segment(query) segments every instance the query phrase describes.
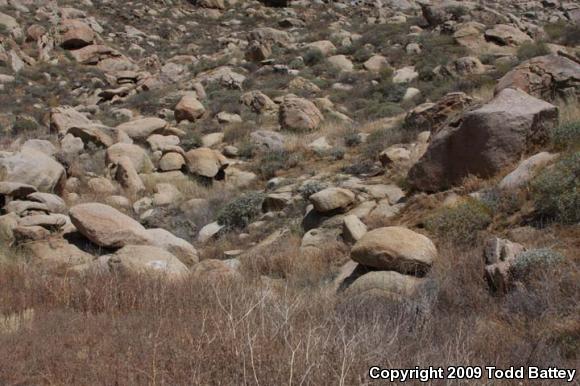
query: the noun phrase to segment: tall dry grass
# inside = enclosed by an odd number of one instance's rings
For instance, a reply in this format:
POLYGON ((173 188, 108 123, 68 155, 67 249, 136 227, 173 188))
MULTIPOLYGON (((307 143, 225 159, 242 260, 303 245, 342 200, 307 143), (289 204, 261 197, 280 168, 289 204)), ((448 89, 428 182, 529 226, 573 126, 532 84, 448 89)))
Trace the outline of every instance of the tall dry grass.
MULTIPOLYGON (((177 282, 146 276, 123 277, 94 274, 82 276, 44 272, 29 265, 5 264, 0 267, 0 315, 11 316, 10 328, 0 331, 0 385, 93 385, 280 385, 342 385, 371 384, 367 374, 369 366, 399 367, 463 365, 487 365, 510 366, 526 365, 572 367, 578 364, 579 298, 578 266, 560 267, 557 272, 543 272, 529 291, 520 291, 501 299, 489 296, 482 274, 482 262, 479 251, 460 251, 447 248, 417 297, 403 304, 394 304, 383 301, 353 304, 310 280, 299 280, 307 264, 277 263, 276 267, 288 278, 275 287, 260 278, 271 267, 263 261, 255 261, 255 266, 266 271, 257 271, 240 281, 211 282, 189 278, 177 282)), ((288 260, 297 254, 288 252, 288 260)))

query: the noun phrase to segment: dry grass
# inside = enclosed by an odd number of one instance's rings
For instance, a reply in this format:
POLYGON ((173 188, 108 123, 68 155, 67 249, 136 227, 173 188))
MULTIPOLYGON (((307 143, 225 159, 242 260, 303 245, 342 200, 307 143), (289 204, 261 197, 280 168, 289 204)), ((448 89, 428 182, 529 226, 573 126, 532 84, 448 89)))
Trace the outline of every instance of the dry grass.
MULTIPOLYGON (((427 279, 425 287, 416 298, 399 305, 383 302, 353 304, 336 298, 329 289, 297 280, 309 270, 316 271, 317 263, 300 262, 301 269, 282 268, 283 273, 294 272, 291 280, 263 281, 257 271, 242 281, 212 282, 190 278, 175 283, 151 277, 117 277, 94 274, 83 277, 46 273, 25 265, 7 264, 0 266, 0 315, 20 315, 17 328, 0 331, 0 384, 70 385, 87 384, 164 384, 181 385, 260 384, 349 385, 370 383, 366 373, 371 365, 390 367, 445 366, 449 364, 515 366, 528 364, 574 368, 577 364, 578 331, 580 324, 578 267, 570 264, 554 272, 546 272, 526 291, 522 290, 502 299, 491 298, 483 281, 480 251, 460 251, 443 247, 440 260, 427 279)), ((287 253, 286 266, 296 255, 294 241, 263 254, 263 259, 287 253)))

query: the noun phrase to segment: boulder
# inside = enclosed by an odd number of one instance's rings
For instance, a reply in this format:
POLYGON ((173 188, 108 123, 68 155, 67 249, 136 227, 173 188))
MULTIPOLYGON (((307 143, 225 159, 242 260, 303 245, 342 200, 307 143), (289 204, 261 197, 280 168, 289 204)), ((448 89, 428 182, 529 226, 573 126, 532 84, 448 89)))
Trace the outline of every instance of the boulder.
POLYGON ((344 55, 335 55, 328 58, 327 57, 327 62, 332 66, 336 68, 341 71, 351 71, 355 68, 354 67, 353 63, 344 55))
POLYGON ((183 276, 189 272, 188 268, 178 259, 170 253, 160 248, 152 246, 136 245, 128 245, 115 252, 107 261, 108 265, 113 272, 128 273, 161 273, 173 277, 179 277, 183 276))
POLYGON ((116 129, 128 135, 131 139, 144 141, 153 134, 159 133, 163 131, 168 125, 166 121, 160 118, 152 117, 148 117, 126 122, 116 127, 116 129))
POLYGON ((367 232, 367 228, 365 224, 361 222, 357 216, 353 215, 346 215, 343 220, 344 221, 342 234, 344 239, 348 242, 354 243, 361 239, 367 232))
POLYGON ((524 62, 516 67, 499 80, 495 90, 496 94, 507 88, 518 88, 535 97, 549 101, 552 101, 559 97, 565 98, 570 97, 580 97, 580 62, 572 60, 560 55, 548 55, 534 58, 524 62))
POLYGON ((5 156, 0 156, 0 179, 11 182, 15 182, 33 186, 40 191, 49 192, 60 191, 66 178, 66 173, 64 167, 52 158, 39 151, 28 149, 24 149, 23 151, 5 156))
POLYGON ((184 264, 188 267, 190 267, 197 263, 199 260, 198 252, 189 242, 174 235, 165 229, 157 228, 155 229, 146 229, 145 234, 149 241, 147 245, 152 245, 163 249, 173 254, 184 264))
POLYGON ((501 180, 498 186, 501 189, 508 190, 517 189, 523 187, 530 182, 539 170, 550 163, 558 157, 558 154, 553 154, 546 152, 542 152, 528 158, 520 163, 516 169, 511 172, 501 180))
POLYGON ((328 56, 336 52, 336 48, 335 46, 331 41, 327 40, 320 40, 322 41, 317 41, 309 43, 310 44, 305 45, 305 49, 308 50, 316 50, 320 51, 323 55, 324 56, 328 56))
POLYGON ((0 181, 0 196, 6 196, 10 197, 14 199, 20 199, 25 198, 37 191, 36 187, 26 184, 15 182, 4 181, 0 181))
POLYGON ((63 199, 58 196, 54 194, 39 192, 33 192, 35 193, 28 194, 27 197, 29 200, 38 202, 43 204, 47 207, 50 212, 55 213, 63 213, 63 214, 67 212, 67 206, 63 199))
POLYGON ((207 148, 199 148, 188 151, 185 156, 187 167, 190 173, 207 178, 224 179, 225 175, 225 170, 229 164, 227 160, 220 152, 207 148))
POLYGON ((344 209, 351 205, 355 199, 355 194, 349 190, 341 188, 331 187, 310 195, 309 199, 316 211, 322 213, 344 209))
POLYGON ((373 271, 362 275, 355 279, 346 289, 343 294, 345 299, 347 299, 355 304, 370 302, 393 301, 400 301, 412 297, 423 280, 416 277, 405 275, 392 271, 373 271))
POLYGON ((485 275, 489 285, 496 293, 506 293, 511 285, 510 270, 517 260, 518 255, 526 250, 521 244, 512 242, 508 240, 495 237, 488 240, 484 248, 485 268, 485 275))
POLYGON ((123 158, 128 158, 131 162, 138 173, 148 173, 155 169, 149 157, 144 149, 137 145, 124 143, 117 143, 108 148, 106 152, 106 159, 107 165, 116 165, 120 163, 123 158))
POLYGON ((189 93, 184 95, 178 103, 175 108, 175 118, 177 122, 185 120, 189 121, 194 122, 202 117, 205 113, 205 109, 203 105, 197 98, 197 94, 193 93, 189 93))
POLYGON ((485 38, 490 41, 502 46, 518 46, 526 42, 533 42, 532 38, 517 28, 513 26, 504 24, 497 24, 492 28, 485 31, 485 38))
POLYGON ((162 171, 172 171, 181 170, 186 163, 184 157, 180 153, 170 152, 163 155, 159 162, 159 169, 162 171))
POLYGON ((114 173, 115 179, 126 189, 132 194, 139 194, 145 191, 146 188, 135 167, 133 163, 129 157, 120 157, 116 165, 114 173))
POLYGON ((90 26, 81 20, 77 19, 64 19, 59 26, 60 32, 60 45, 66 49, 79 49, 92 44, 95 38, 95 33, 90 26))
POLYGON ((313 103, 303 98, 293 97, 286 97, 283 101, 280 107, 279 114, 279 122, 282 128, 286 130, 297 131, 311 131, 317 129, 324 118, 322 114, 313 103))
POLYGON ((223 0, 197 0, 197 5, 204 8, 221 10, 225 9, 225 1, 223 0))
POLYGON ((488 104, 467 112, 459 119, 449 124, 434 135, 425 154, 409 172, 408 180, 414 188, 425 191, 439 191, 458 184, 470 174, 485 178, 493 175, 517 160, 533 147, 546 141, 550 130, 558 124, 558 108, 548 103, 535 98, 520 90, 504 89, 488 104))
POLYGON ((373 55, 373 56, 363 63, 364 68, 369 71, 372 72, 376 72, 377 73, 390 67, 390 65, 386 57, 385 57, 381 55, 373 55))
POLYGON ((418 128, 422 130, 429 130, 436 133, 446 122, 462 112, 474 102, 473 98, 462 92, 453 92, 447 94, 435 103, 425 103, 418 106, 409 112, 405 118, 405 127, 418 128))
POLYGON ((117 210, 109 206, 98 203, 87 203, 77 205, 71 208, 69 214, 72 222, 81 234, 94 243, 100 246, 105 247, 117 248, 131 244, 135 245, 148 244, 149 240, 145 233, 145 228, 138 222, 117 210))
POLYGON ((257 147, 262 150, 282 150, 284 147, 285 139, 283 135, 277 132, 266 130, 258 130, 250 133, 250 138, 253 144, 257 147))
POLYGON ((241 278, 240 273, 228 263, 224 261, 215 259, 206 259, 192 267, 192 277, 196 280, 202 280, 211 283, 218 283, 224 281, 237 280, 241 278))
POLYGON ((240 103, 250 108, 254 112, 258 114, 262 114, 269 111, 273 111, 277 109, 277 105, 265 94, 259 91, 251 91, 243 94, 240 98, 240 103))
POLYGON ((405 274, 422 276, 428 272, 431 266, 437 257, 437 249, 431 240, 425 236, 403 227, 386 227, 372 230, 366 233, 353 247, 351 251, 351 258, 355 261, 366 266, 384 270, 390 270, 405 274))
POLYGON ((60 266, 71 267, 89 263, 93 261, 94 257, 90 254, 81 250, 76 246, 61 238, 50 238, 45 240, 28 242, 23 244, 22 247, 27 256, 32 256, 39 262, 43 264, 49 264, 55 266, 60 266))

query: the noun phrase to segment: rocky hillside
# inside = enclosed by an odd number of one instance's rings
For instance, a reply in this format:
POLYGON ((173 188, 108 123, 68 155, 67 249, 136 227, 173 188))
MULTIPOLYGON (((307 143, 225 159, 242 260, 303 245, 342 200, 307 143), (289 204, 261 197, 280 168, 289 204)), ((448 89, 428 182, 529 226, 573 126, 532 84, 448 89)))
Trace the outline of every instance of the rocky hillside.
POLYGON ((580 3, 571 0, 481 1, 425 0, 151 0, 0 0, 0 364, 0 384, 368 384, 371 365, 393 367, 473 365, 578 367, 580 340, 580 3))

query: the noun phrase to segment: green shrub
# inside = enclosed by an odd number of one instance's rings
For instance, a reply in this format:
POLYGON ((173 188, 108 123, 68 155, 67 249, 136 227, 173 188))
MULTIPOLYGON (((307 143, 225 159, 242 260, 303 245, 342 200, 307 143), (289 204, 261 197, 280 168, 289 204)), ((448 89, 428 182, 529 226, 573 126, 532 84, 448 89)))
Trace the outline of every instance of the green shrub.
POLYGON ((580 151, 564 157, 552 167, 546 169, 532 180, 531 187, 533 197, 538 215, 543 219, 552 220, 567 224, 573 224, 580 221, 580 151))
POLYGON ((580 121, 575 121, 577 122, 573 122, 561 125, 553 129, 551 133, 551 141, 554 147, 559 150, 571 149, 575 149, 580 147, 580 121))
POLYGON ((334 160, 342 160, 344 157, 346 152, 344 148, 340 147, 334 147, 328 151, 328 155, 334 160))
POLYGON ((12 134, 21 134, 32 131, 37 130, 39 126, 37 122, 33 118, 29 117, 24 117, 18 116, 12 126, 12 134))
POLYGON ((325 183, 315 180, 311 181, 309 181, 302 185, 298 190, 298 191, 305 200, 307 200, 311 195, 316 193, 328 187, 325 183))
POLYGON ((409 132, 404 130, 400 127, 388 127, 386 128, 378 129, 370 133, 362 149, 362 154, 366 159, 373 160, 377 160, 380 153, 388 147, 394 144, 406 142, 412 138, 408 138, 409 132))
POLYGON ((344 138, 344 142, 347 147, 353 147, 359 145, 362 141, 361 142, 361 137, 357 131, 353 129, 350 129, 345 133, 344 138))
POLYGON ((313 66, 320 63, 325 59, 324 55, 319 49, 313 48, 311 49, 310 49, 303 55, 304 63, 309 66, 313 66))
POLYGON ((557 264, 565 260, 564 256, 558 252, 548 248, 543 248, 539 249, 534 249, 523 252, 517 256, 517 259, 515 263, 511 268, 511 274, 517 279, 523 279, 534 270, 539 269, 544 269, 557 264))
POLYGON ((380 170, 376 165, 374 161, 366 159, 367 160, 360 160, 350 165, 344 167, 340 170, 344 173, 357 176, 371 175, 380 170))
POLYGON ((525 42, 518 48, 517 55, 520 61, 524 61, 532 58, 540 56, 544 56, 550 54, 550 50, 545 42, 525 42))
POLYGON ((249 192, 235 199, 223 207, 219 212, 217 218, 217 222, 229 229, 243 229, 258 216, 261 214, 261 209, 264 198, 264 194, 257 192, 249 192))
POLYGON ((275 177, 277 172, 280 170, 287 169, 296 166, 298 163, 298 159, 297 155, 292 154, 284 150, 271 150, 263 155, 262 159, 258 166, 258 172, 263 179, 269 179, 275 177))
POLYGON ((197 133, 189 131, 185 137, 181 139, 180 145, 186 152, 193 149, 198 148, 202 146, 202 142, 201 137, 197 133))
POLYGON ((455 243, 463 245, 471 245, 475 243, 478 231, 485 230, 492 220, 489 209, 481 202, 474 200, 469 200, 455 206, 441 209, 425 221, 425 226, 428 231, 434 234, 439 238, 451 240, 455 243))

